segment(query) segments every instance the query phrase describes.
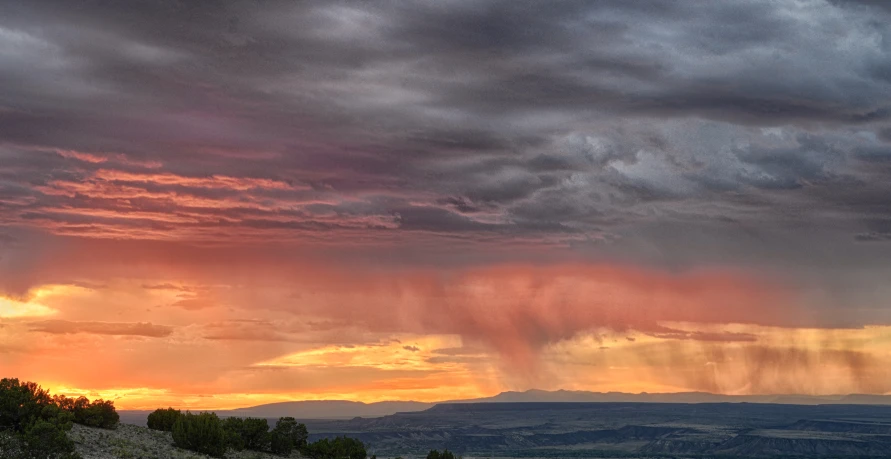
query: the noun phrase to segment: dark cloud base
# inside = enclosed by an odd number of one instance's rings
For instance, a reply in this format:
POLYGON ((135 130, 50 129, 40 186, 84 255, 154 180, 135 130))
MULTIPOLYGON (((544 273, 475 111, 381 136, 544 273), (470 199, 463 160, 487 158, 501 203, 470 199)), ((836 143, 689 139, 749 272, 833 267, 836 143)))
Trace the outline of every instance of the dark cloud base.
POLYGON ((49 234, 79 239, 158 241, 201 247, 326 247, 333 252, 362 252, 373 262, 386 249, 389 262, 433 264, 506 257, 616 260, 673 269, 728 264, 774 270, 794 279, 818 276, 845 306, 873 300, 861 286, 889 270, 891 83, 891 13, 881 1, 636 2, 620 1, 547 3, 489 0, 477 2, 337 2, 317 3, 220 1, 211 3, 5 2, 0 12, 0 257, 25 262, 23 245, 49 234))

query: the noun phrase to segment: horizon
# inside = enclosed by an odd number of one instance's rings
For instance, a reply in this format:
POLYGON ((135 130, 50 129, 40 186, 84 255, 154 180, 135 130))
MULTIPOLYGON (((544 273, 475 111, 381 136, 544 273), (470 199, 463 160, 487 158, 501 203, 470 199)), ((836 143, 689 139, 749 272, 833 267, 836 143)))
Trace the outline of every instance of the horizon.
POLYGON ((0 375, 39 383, 54 393, 115 400, 118 408, 170 406, 225 409, 292 400, 431 401, 470 399, 533 389, 601 392, 826 395, 891 393, 891 30, 891 4, 867 0, 794 0, 726 2, 423 0, 408 2, 120 2, 48 0, 0 3, 0 375))
MULTIPOLYGON (((850 393, 844 394, 819 394, 815 395, 790 393, 748 394, 723 394, 697 391, 677 392, 639 392, 635 393, 615 391, 605 392, 557 389, 553 390, 543 390, 534 388, 521 391, 504 391, 491 395, 468 399, 447 399, 428 401, 422 401, 407 399, 399 400, 389 399, 370 401, 325 398, 313 399, 286 400, 266 402, 258 405, 253 405, 230 407, 222 407, 204 406, 197 408, 203 411, 235 411, 275 405, 310 402, 342 402, 346 403, 368 405, 394 403, 413 403, 430 405, 447 404, 480 403, 675 403, 684 404, 715 403, 754 403, 777 404, 797 404, 778 401, 746 402, 720 401, 626 401, 620 402, 565 400, 487 401, 505 395, 539 393, 551 395, 565 393, 580 395, 626 396, 634 397, 645 396, 696 396, 723 397, 728 399, 741 398, 775 398, 782 399, 783 397, 831 401, 857 396, 874 397, 888 397, 888 404, 891 404, 891 393, 879 394, 850 393)), ((120 411, 152 411, 165 406, 148 405, 140 407, 124 408, 120 411)), ((192 409, 192 406, 179 406, 167 405, 173 408, 185 410, 192 409)), ((59 393, 67 396, 84 394, 59 393)))

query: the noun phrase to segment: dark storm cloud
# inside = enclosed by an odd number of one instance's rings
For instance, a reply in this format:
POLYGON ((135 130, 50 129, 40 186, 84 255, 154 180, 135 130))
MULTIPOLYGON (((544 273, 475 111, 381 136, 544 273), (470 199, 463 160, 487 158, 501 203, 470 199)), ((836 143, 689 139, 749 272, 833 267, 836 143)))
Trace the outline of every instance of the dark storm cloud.
POLYGON ((841 263, 861 263, 858 240, 885 240, 874 222, 889 218, 888 118, 891 114, 891 28, 881 1, 642 2, 634 1, 265 2, 129 2, 125 5, 92 0, 81 2, 8 2, 0 8, 0 214, 7 224, 78 236, 195 241, 291 241, 312 236, 362 232, 365 242, 391 235, 452 235, 480 241, 518 237, 654 262, 682 259, 670 244, 685 233, 711 235, 681 244, 691 257, 750 251, 752 243, 777 249, 769 258, 808 260, 813 254, 792 248, 774 235, 816 227, 853 248, 841 263))
POLYGON ((833 3, 843 7, 855 7, 859 6, 874 9, 875 11, 882 12, 882 11, 891 13, 891 4, 882 0, 833 0, 833 3))

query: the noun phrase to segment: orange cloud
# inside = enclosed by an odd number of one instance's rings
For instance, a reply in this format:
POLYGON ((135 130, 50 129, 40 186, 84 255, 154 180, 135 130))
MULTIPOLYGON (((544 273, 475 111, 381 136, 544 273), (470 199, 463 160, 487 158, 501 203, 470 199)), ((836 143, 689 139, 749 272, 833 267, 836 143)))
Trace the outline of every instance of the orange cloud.
POLYGON ((107 335, 126 335, 152 337, 159 338, 169 336, 173 331, 171 327, 149 323, 122 323, 100 322, 76 322, 61 320, 46 320, 48 321, 33 322, 29 323, 30 330, 44 333, 61 334, 81 333, 107 335))
POLYGON ((430 400, 454 398, 458 392, 474 397, 508 389, 669 390, 702 390, 737 393, 789 390, 813 392, 887 391, 884 369, 889 363, 887 329, 841 330, 802 328, 803 304, 797 290, 752 274, 734 270, 672 272, 620 264, 506 264, 472 267, 402 269, 394 267, 322 263, 308 255, 295 264, 289 253, 187 247, 96 241, 89 251, 52 250, 52 263, 35 264, 19 285, 51 281, 83 285, 34 287, 19 296, 56 311, 53 321, 34 326, 35 319, 7 319, 0 333, 8 344, 3 350, 6 367, 17 376, 82 390, 119 391, 123 407, 144 407, 155 403, 207 407, 227 407, 297 398, 411 399, 430 400), (206 300, 199 309, 179 307, 177 301, 206 300), (36 341, 34 327, 49 330, 36 341), (83 361, 102 362, 101 366, 84 367, 83 361), (833 378, 817 377, 830 370, 833 378))

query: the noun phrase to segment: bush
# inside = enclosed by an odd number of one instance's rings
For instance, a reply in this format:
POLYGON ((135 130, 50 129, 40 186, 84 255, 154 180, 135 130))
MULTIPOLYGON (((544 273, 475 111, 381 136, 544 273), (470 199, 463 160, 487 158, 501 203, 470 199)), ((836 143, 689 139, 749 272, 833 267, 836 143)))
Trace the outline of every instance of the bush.
POLYGON ((441 453, 437 450, 432 450, 427 454, 427 459, 460 459, 447 449, 444 449, 441 453))
POLYGON ((71 429, 74 415, 56 405, 54 399, 34 382, 21 382, 13 377, 0 380, 0 433, 4 438, 3 442, 8 444, 3 448, 11 447, 16 450, 20 450, 20 457, 48 459, 70 459, 80 457, 75 453, 73 442, 67 437, 66 432, 71 429))
MULTIPOLYGON (((80 457, 74 452, 74 445, 65 432, 71 428, 70 420, 54 420, 38 419, 25 428, 22 437, 32 458, 46 458, 71 459, 80 457)), ((66 413, 60 409, 58 413, 66 413)))
POLYGON ((226 443, 228 447, 238 451, 245 449, 245 441, 241 434, 244 423, 244 419, 235 417, 230 417, 222 420, 222 424, 226 439, 226 443))
POLYGON ((226 436, 219 418, 213 413, 207 413, 193 414, 188 412, 178 418, 171 429, 175 446, 216 457, 223 457, 226 450, 226 436))
POLYGON ((270 439, 268 423, 266 419, 250 418, 243 419, 241 418, 231 417, 223 420, 223 427, 226 433, 227 439, 227 444, 232 448, 238 450, 245 449, 259 451, 266 451, 270 446, 270 439))
POLYGON ((53 396, 53 403, 61 409, 74 414, 74 422, 91 427, 97 427, 107 429, 115 429, 119 422, 119 416, 115 409, 113 401, 106 401, 98 399, 91 403, 87 398, 82 396, 75 399, 62 396, 53 396))
POLYGON ((332 440, 328 439, 322 439, 307 445, 304 449, 305 455, 315 459, 341 459, 345 458, 354 459, 366 459, 367 453, 364 444, 360 441, 356 439, 345 437, 336 437, 332 440))
MULTIPOLYGON (((107 429, 112 429, 116 428, 119 422, 119 416, 114 407, 113 401, 106 401, 99 399, 78 407, 74 410, 74 422, 80 424, 92 427, 97 427, 107 429)), ((80 400, 85 398, 81 397, 80 400)))
POLYGON ((270 433, 271 451, 276 454, 285 455, 289 455, 293 449, 303 450, 306 447, 308 434, 305 424, 298 424, 293 417, 283 417, 278 420, 275 426, 270 433))
POLYGON ((155 430, 166 431, 172 431, 174 424, 182 415, 181 411, 171 408, 164 409, 160 408, 148 415, 147 424, 148 428, 155 430))
POLYGON ((31 382, 21 382, 13 377, 0 380, 0 430, 11 430, 19 433, 23 432, 25 427, 40 417, 43 407, 53 404, 48 392, 31 382))

